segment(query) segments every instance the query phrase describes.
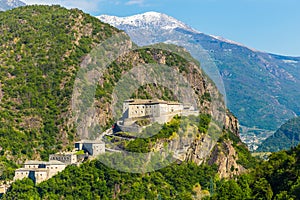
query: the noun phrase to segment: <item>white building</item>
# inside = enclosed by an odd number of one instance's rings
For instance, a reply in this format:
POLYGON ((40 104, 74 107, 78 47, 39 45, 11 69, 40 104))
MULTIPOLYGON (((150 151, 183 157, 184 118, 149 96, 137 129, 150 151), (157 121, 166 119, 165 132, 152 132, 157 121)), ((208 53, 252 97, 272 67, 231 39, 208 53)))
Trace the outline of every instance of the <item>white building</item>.
POLYGON ((73 164, 77 162, 77 155, 76 155, 73 153, 55 153, 57 154, 53 154, 49 155, 49 161, 56 161, 54 160, 62 162, 66 164, 73 164))
POLYGON ((37 184, 43 181, 47 180, 65 169, 66 166, 67 165, 59 161, 51 161, 47 162, 43 161, 26 161, 23 168, 20 168, 15 171, 14 181, 16 180, 20 180, 24 178, 29 178, 31 179, 37 184))
POLYGON ((83 150, 89 154, 89 155, 93 156, 97 156, 101 154, 105 153, 105 143, 103 141, 97 140, 82 140, 80 141, 75 143, 75 147, 78 151, 83 150))
POLYGON ((162 124, 167 122, 171 120, 175 115, 180 115, 178 116, 185 115, 183 116, 192 115, 198 115, 198 111, 193 108, 194 107, 189 106, 185 106, 179 102, 175 102, 159 100, 149 100, 135 99, 132 99, 124 101, 123 106, 123 114, 122 119, 123 123, 122 125, 126 126, 130 126, 136 121, 140 119, 147 119, 145 118, 151 119, 152 122, 157 122, 162 124))

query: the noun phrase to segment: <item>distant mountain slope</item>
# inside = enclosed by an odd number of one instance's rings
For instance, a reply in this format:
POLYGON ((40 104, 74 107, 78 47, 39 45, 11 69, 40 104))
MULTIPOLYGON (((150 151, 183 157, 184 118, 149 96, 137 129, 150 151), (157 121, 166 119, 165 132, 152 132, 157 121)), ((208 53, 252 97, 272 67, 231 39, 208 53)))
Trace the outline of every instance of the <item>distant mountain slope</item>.
POLYGON ((18 0, 0 0, 0 11, 3 11, 18 7, 27 5, 23 2, 18 0))
POLYGON ((192 55, 200 61, 202 67, 205 71, 216 83, 222 92, 222 80, 224 84, 227 97, 227 104, 229 108, 239 119, 242 126, 257 129, 276 130, 283 122, 300 114, 300 103, 298 100, 300 97, 300 57, 293 57, 276 55, 263 52, 248 48, 238 43, 215 36, 208 35, 198 32, 179 21, 173 18, 163 14, 150 12, 138 15, 122 18, 104 15, 97 18, 127 32, 134 42, 141 46, 161 42, 174 43, 184 47, 190 51, 192 55))
POLYGON ((298 117, 290 120, 289 120, 284 124, 271 136, 264 141, 263 142, 257 150, 257 151, 266 152, 273 152, 283 150, 287 150, 291 148, 292 147, 297 146, 300 142, 300 117, 298 117))

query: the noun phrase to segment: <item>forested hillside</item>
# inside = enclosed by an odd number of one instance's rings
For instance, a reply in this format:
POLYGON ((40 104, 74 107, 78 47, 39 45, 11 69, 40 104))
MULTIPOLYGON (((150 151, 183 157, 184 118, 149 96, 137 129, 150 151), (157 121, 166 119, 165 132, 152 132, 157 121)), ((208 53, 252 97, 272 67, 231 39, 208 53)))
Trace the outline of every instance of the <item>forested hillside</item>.
POLYGON ((287 150, 298 145, 300 141, 300 117, 297 117, 289 120, 278 129, 273 135, 269 137, 261 144, 257 150, 259 152, 274 152, 282 150, 287 150))
POLYGON ((216 166, 209 166, 205 165, 197 166, 192 163, 174 164, 158 171, 150 173, 140 174, 123 173, 107 167, 99 161, 93 161, 83 164, 80 168, 72 166, 68 167, 64 172, 47 181, 35 187, 31 180, 27 179, 15 182, 9 192, 4 197, 4 199, 11 199, 15 198, 20 199, 90 199, 190 199, 244 199, 274 199, 278 200, 291 199, 299 199, 300 195, 300 146, 291 150, 274 153, 270 156, 268 161, 263 161, 257 165, 252 167, 248 173, 238 176, 233 179, 219 179, 216 170, 216 166))
MULTIPOLYGON (((180 199, 185 200, 194 199, 209 198, 209 195, 218 194, 222 191, 224 181, 218 173, 218 166, 214 164, 211 165, 203 164, 199 166, 192 162, 175 162, 170 165, 159 170, 147 173, 131 173, 121 172, 115 169, 108 167, 104 164, 105 158, 91 161, 84 163, 79 167, 75 166, 70 166, 65 170, 54 177, 36 186, 30 179, 25 179, 21 181, 16 181, 2 199, 92 199, 156 199, 180 199)), ((148 145, 153 141, 158 141, 162 138, 166 138, 178 131, 178 118, 167 124, 166 124, 158 135, 149 139, 138 139, 129 143, 126 147, 128 151, 148 151, 152 148, 148 145)), ((220 138, 218 142, 217 148, 224 148, 224 141, 233 141, 233 145, 238 152, 239 162, 251 170, 256 165, 256 161, 242 144, 239 138, 230 133, 226 133, 220 138)), ((245 198, 246 193, 241 192, 240 186, 236 186, 240 189, 231 193, 245 198)), ((126 162, 132 162, 135 158, 128 157, 126 162)), ((118 161, 115 156, 112 162, 117 162, 124 163, 120 160, 118 161)), ((125 161, 124 169, 128 166, 125 161)), ((106 158, 111 158, 109 153, 106 158)), ((201 127, 205 129, 205 124, 201 127)), ((233 167, 232 171, 237 170, 233 167)), ((233 181, 234 185, 238 184, 233 181)))
POLYGON ((71 146, 75 138, 74 126, 68 119, 70 115, 70 104, 74 80, 80 63, 85 55, 96 45, 118 31, 118 30, 78 10, 69 10, 56 6, 27 6, 0 13, 0 87, 0 179, 12 179, 15 163, 20 164, 26 159, 47 159, 48 154, 71 146))

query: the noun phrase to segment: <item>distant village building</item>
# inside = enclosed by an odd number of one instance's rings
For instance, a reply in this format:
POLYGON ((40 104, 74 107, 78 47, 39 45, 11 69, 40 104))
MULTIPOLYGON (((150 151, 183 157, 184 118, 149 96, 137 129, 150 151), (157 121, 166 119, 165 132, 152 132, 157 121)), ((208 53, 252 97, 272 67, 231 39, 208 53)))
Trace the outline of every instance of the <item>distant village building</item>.
MULTIPOLYGON (((39 184, 43 181, 47 180, 65 169, 67 165, 75 164, 79 164, 83 160, 86 158, 86 155, 77 155, 76 152, 68 152, 64 153, 60 153, 54 154, 49 155, 49 161, 25 161, 23 168, 20 168, 15 171, 14 181, 23 179, 24 178, 29 178, 33 180, 35 184, 39 184)), ((97 140, 83 140, 75 143, 75 147, 78 151, 83 150, 87 153, 92 156, 96 156, 105 153, 105 143, 101 141, 97 140)), ((4 191, 5 187, 1 187, 0 189, 4 191)))
POLYGON ((53 160, 55 161, 44 162, 46 161, 26 161, 23 168, 20 168, 15 171, 14 181, 16 180, 20 180, 24 178, 29 178, 33 180, 35 184, 41 183, 43 181, 47 180, 65 169, 66 166, 67 165, 59 161, 53 160))
POLYGON ((159 100, 151 100, 135 99, 132 99, 124 101, 123 106, 123 110, 122 123, 121 125, 125 126, 129 126, 133 124, 138 120, 143 119, 149 119, 153 122, 157 122, 161 124, 165 123, 169 121, 176 115, 182 116, 193 115, 198 115, 199 111, 195 110, 193 106, 184 105, 178 102, 167 101, 159 100))
POLYGON ((79 151, 83 150, 89 154, 89 155, 93 156, 97 156, 101 154, 105 153, 105 143, 103 141, 99 140, 82 140, 80 141, 75 143, 75 148, 79 151))
POLYGON ((75 155, 75 154, 71 152, 72 153, 63 153, 51 154, 49 157, 49 161, 56 161, 54 160, 62 162, 68 165, 71 164, 77 163, 77 155, 75 155))

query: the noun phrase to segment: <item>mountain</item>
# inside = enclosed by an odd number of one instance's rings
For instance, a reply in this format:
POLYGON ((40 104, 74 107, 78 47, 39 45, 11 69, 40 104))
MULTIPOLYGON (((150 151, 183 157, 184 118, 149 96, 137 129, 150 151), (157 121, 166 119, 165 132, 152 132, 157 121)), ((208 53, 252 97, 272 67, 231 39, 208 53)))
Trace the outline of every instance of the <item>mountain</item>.
POLYGON ((61 149, 72 149, 76 137, 74 125, 72 119, 71 104, 72 92, 76 74, 83 57, 95 46, 119 31, 107 24, 102 23, 97 19, 78 10, 69 10, 56 6, 25 6, 3 12, 0 12, 0 20, 2 24, 0 42, 0 142, 0 180, 12 179, 16 168, 27 159, 48 159, 48 155, 61 149))
POLYGON ((27 5, 23 2, 18 0, 0 0, 0 11, 3 11, 18 7, 27 5))
POLYGON ((300 142, 300 117, 298 117, 289 120, 280 127, 273 135, 269 137, 264 141, 262 143, 257 150, 257 151, 266 152, 274 152, 282 150, 287 150, 298 145, 300 142))
POLYGON ((154 12, 149 12, 129 17, 120 17, 103 15, 98 17, 99 19, 125 31, 136 44, 143 46, 161 42, 172 43, 186 48, 194 57, 200 61, 201 66, 217 85, 220 91, 226 95, 228 108, 238 117, 242 126, 242 131, 241 135, 244 141, 250 145, 255 149, 260 142, 274 132, 284 122, 300 114, 300 102, 296 99, 300 99, 300 89, 298 86, 300 83, 300 57, 295 57, 276 55, 249 48, 241 44, 216 36, 204 34, 167 15, 154 12))

